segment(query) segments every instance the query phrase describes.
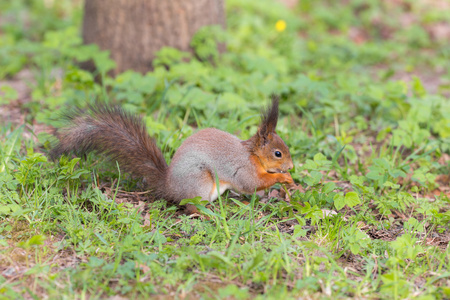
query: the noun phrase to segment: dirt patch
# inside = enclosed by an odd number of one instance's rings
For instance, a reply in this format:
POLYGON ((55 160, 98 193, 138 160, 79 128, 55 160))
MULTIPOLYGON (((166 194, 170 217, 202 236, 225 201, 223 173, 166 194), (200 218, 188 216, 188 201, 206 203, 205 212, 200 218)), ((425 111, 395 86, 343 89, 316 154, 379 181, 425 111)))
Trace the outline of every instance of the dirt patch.
POLYGON ((298 4, 299 0, 279 0, 279 2, 280 2, 289 8, 293 8, 298 4))
POLYGON ((396 81, 404 81, 409 87, 415 78, 418 78, 427 92, 431 94, 441 94, 445 96, 450 96, 450 90, 442 88, 450 84, 450 79, 444 78, 447 71, 441 68, 437 68, 433 70, 431 69, 420 71, 409 72, 403 71, 396 71, 394 75, 389 79, 396 81))
POLYGON ((9 103, 0 106, 0 127, 10 123, 14 126, 16 126, 24 123, 25 117, 22 107, 23 104, 31 100, 31 91, 32 73, 26 70, 24 70, 19 73, 12 80, 0 81, 0 88, 7 87, 11 88, 16 91, 17 95, 17 99, 9 99, 9 103))
POLYGON ((32 86, 36 84, 35 82, 33 73, 29 69, 24 69, 17 74, 13 79, 9 80, 0 81, 0 89, 6 86, 15 90, 17 94, 16 99, 10 99, 8 103, 0 105, 0 126, 9 126, 13 129, 19 126, 24 125, 23 137, 27 139, 32 139, 37 143, 37 135, 41 132, 52 132, 52 128, 44 124, 38 123, 34 120, 26 120, 29 113, 25 107, 26 103, 31 101, 32 86))

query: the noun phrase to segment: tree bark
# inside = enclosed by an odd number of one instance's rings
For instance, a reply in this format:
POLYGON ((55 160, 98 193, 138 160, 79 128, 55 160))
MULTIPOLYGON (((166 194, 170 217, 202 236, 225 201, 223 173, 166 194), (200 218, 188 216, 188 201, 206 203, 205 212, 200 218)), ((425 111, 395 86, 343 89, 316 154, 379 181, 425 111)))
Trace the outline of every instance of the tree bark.
POLYGON ((131 69, 143 73, 152 69, 151 64, 156 52, 166 45, 184 51, 190 51, 190 40, 197 30, 206 25, 218 25, 225 26, 224 0, 85 0, 83 27, 83 39, 85 44, 96 43, 101 50, 110 50, 112 59, 118 64, 112 75, 115 75, 126 70, 131 69))

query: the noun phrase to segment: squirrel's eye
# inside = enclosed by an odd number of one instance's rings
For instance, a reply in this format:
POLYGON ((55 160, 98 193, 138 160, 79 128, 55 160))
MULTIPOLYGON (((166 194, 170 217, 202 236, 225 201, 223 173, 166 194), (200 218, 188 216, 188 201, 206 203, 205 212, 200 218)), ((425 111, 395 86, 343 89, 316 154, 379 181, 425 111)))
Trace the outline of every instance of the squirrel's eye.
POLYGON ((275 156, 280 158, 281 156, 282 158, 282 153, 279 151, 275 151, 275 156))

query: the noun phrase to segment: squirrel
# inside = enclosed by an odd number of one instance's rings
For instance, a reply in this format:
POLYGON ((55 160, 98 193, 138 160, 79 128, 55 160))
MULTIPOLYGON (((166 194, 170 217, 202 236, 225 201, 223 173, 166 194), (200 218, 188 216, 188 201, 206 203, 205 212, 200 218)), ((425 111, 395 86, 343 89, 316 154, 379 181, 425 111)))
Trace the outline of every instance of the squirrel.
MULTIPOLYGON (((174 155, 170 165, 167 164, 161 151, 158 147, 154 138, 150 137, 143 121, 139 116, 125 111, 119 107, 98 103, 89 105, 87 112, 79 108, 64 114, 68 125, 57 130, 55 134, 59 142, 50 151, 50 157, 54 160, 63 154, 75 153, 81 155, 90 152, 105 154, 112 160, 116 160, 123 169, 133 175, 143 178, 145 183, 155 196, 177 204, 184 199, 200 196, 204 200, 213 201, 229 188, 248 195, 278 183, 293 185, 294 181, 288 171, 294 167, 288 147, 275 131, 278 119, 278 98, 273 98, 270 106, 262 112, 261 122, 255 135, 247 140, 241 140, 232 134, 213 128, 202 129, 189 137, 183 142, 174 155), (215 186, 218 178, 219 187, 215 186)), ((187 207, 187 210, 196 211, 195 207, 187 207)))

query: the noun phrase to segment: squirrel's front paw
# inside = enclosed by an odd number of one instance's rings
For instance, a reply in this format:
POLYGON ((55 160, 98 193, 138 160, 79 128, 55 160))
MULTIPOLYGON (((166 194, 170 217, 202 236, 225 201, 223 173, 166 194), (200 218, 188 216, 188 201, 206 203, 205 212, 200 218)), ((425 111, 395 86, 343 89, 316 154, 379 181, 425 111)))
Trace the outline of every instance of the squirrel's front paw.
POLYGON ((291 175, 292 174, 286 173, 282 175, 284 176, 283 177, 281 181, 279 182, 285 184, 288 186, 288 187, 292 185, 296 185, 295 184, 291 175))

